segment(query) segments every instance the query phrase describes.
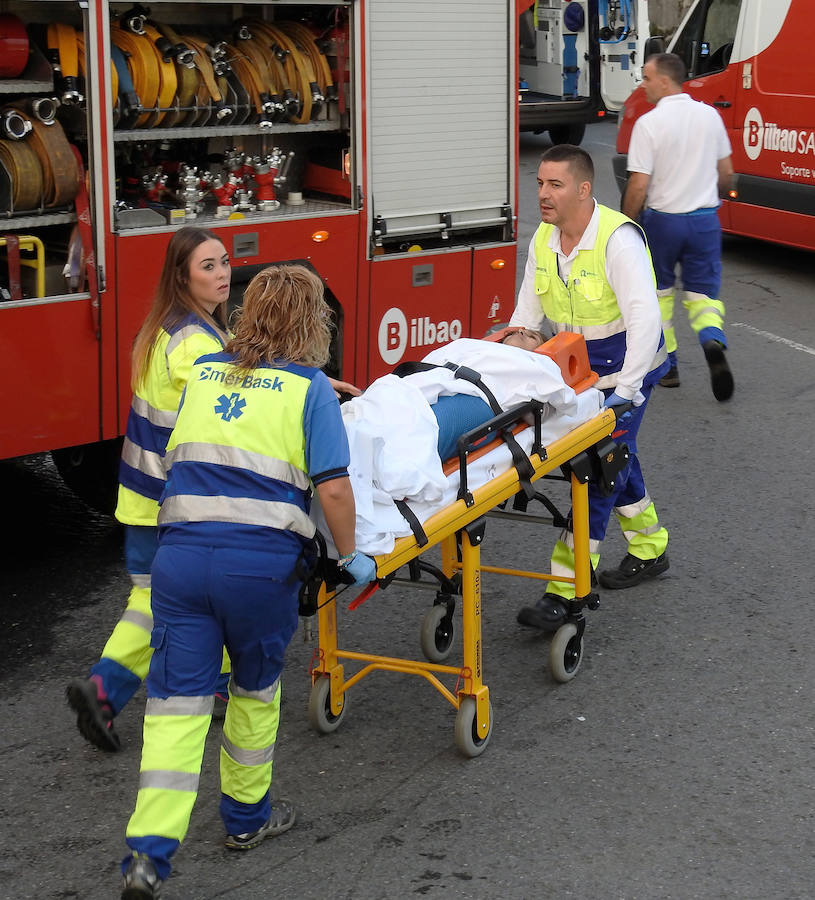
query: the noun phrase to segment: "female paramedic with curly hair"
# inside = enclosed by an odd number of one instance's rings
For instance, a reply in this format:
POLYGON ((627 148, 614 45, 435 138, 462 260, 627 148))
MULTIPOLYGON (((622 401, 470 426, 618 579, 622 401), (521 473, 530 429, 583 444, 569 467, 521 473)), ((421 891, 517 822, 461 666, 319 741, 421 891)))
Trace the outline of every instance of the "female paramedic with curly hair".
POLYGON ((222 349, 227 341, 226 306, 231 280, 230 258, 221 240, 212 232, 199 228, 184 227, 174 233, 169 243, 154 302, 135 340, 132 355, 132 401, 123 448, 116 518, 125 525, 125 558, 132 585, 126 608, 87 678, 71 680, 66 692, 70 706, 76 711, 78 729, 88 741, 105 751, 118 751, 121 743, 112 722, 141 684, 147 672, 151 655, 150 571, 157 546, 158 501, 165 484, 161 462, 183 390, 195 360, 203 354, 222 349))
POLYGON ((376 578, 374 561, 354 551, 354 501, 347 470, 349 449, 337 399, 327 378, 318 368, 328 360, 331 316, 319 277, 300 266, 266 268, 250 282, 227 350, 196 360, 166 451, 168 474, 159 515, 160 542, 153 567, 152 592, 154 654, 149 669, 139 792, 125 837, 131 852, 123 862, 123 900, 155 898, 170 871, 170 859, 185 836, 196 794, 224 644, 232 661, 232 675, 220 755, 221 809, 228 849, 247 850, 293 826, 296 813, 288 800, 269 800, 272 765, 280 708, 280 678, 286 649, 298 623, 298 562, 316 530, 308 514, 312 487, 316 490, 343 567, 358 585, 376 578))

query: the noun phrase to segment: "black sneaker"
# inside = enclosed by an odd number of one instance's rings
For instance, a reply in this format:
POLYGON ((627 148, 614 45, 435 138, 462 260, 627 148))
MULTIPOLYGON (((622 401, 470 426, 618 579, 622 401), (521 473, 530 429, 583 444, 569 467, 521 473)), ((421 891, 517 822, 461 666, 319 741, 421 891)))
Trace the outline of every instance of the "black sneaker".
POLYGON ((719 401, 725 401, 730 399, 734 391, 734 380, 725 356, 725 348, 718 340, 708 340, 703 345, 703 350, 710 372, 712 390, 715 398, 719 401))
POLYGON ((236 835, 227 835, 224 844, 226 848, 234 850, 249 850, 259 845, 265 838, 279 835, 290 829, 295 823, 295 809, 289 800, 272 800, 271 805, 271 813, 269 819, 257 831, 236 835))
POLYGON ((121 749, 121 742, 114 729, 113 723, 114 713, 109 703, 99 699, 96 683, 90 679, 73 679, 65 690, 69 705, 77 714, 77 726, 81 734, 92 744, 102 750, 115 753, 121 749))
POLYGON ((627 553, 617 568, 602 571, 599 576, 600 585, 607 589, 621 589, 634 586, 646 579, 654 577, 666 571, 669 567, 669 562, 666 552, 655 559, 644 560, 627 553))
POLYGON ((149 858, 142 856, 133 856, 123 877, 123 888, 120 900, 160 900, 162 880, 158 876, 154 865, 149 858))
POLYGON ((677 366, 672 366, 664 376, 658 380, 659 385, 670 388, 679 387, 680 385, 680 380, 677 366))
POLYGON ((568 610, 564 598, 547 591, 541 598, 537 599, 533 605, 521 608, 517 615, 517 622, 522 625, 539 629, 545 633, 552 633, 556 632, 565 619, 568 610))

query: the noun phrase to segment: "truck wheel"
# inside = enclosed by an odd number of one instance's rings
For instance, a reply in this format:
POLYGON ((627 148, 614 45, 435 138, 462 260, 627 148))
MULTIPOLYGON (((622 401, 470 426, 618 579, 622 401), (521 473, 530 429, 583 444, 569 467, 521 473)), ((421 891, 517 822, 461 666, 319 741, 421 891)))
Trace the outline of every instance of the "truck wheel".
POLYGON ((53 461, 62 479, 72 492, 92 508, 107 515, 113 515, 116 506, 118 489, 118 470, 122 444, 121 438, 50 451, 53 461))
POLYGON ((568 125, 553 126, 548 129, 550 138, 554 145, 566 143, 576 145, 580 145, 585 133, 585 124, 572 124, 568 125))

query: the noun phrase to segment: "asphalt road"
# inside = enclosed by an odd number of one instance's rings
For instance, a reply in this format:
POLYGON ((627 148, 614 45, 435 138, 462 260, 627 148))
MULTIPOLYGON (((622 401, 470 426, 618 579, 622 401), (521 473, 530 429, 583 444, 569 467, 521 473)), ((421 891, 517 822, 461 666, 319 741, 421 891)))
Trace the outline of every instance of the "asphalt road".
MULTIPOLYGON (((582 669, 570 684, 557 684, 547 670, 548 641, 516 625, 515 610, 540 589, 533 583, 490 574, 483 577, 484 676, 491 693, 496 727, 484 755, 467 761, 454 748, 454 710, 422 679, 377 672, 352 689, 344 723, 328 737, 311 731, 306 717, 312 647, 297 635, 290 650, 273 791, 296 801, 300 817, 294 830, 244 855, 223 851, 217 787, 217 724, 209 736, 199 803, 164 896, 170 900, 258 900, 271 897, 370 900, 413 897, 651 900, 812 898, 814 880, 813 795, 815 640, 810 590, 813 513, 815 290, 812 255, 749 241, 726 239, 723 289, 737 393, 727 405, 712 399, 705 365, 685 319, 678 315, 682 386, 655 392, 641 435, 641 455, 650 491, 671 534, 669 573, 626 592, 603 592, 601 609, 589 613, 582 669)), ((0 465, 7 526, 3 555, 0 683, 5 701, 0 746, 2 771, 0 897, 22 900, 117 898, 125 825, 135 799, 140 752, 141 694, 118 719, 124 752, 105 756, 82 741, 63 699, 65 682, 95 661, 127 595, 118 528, 62 491, 52 470, 42 459, 0 465)), ((339 620, 345 646, 417 659, 420 619, 432 595, 393 588, 339 620)), ((489 522, 482 554, 486 563, 533 569, 547 560, 555 531, 489 522)), ((546 137, 521 136, 521 251, 535 226, 534 176, 546 137)), ((609 123, 589 128, 584 145, 596 158, 600 201, 618 204, 610 166, 615 127, 609 123)), ((625 550, 614 524, 604 545, 605 562, 615 563, 625 550)))

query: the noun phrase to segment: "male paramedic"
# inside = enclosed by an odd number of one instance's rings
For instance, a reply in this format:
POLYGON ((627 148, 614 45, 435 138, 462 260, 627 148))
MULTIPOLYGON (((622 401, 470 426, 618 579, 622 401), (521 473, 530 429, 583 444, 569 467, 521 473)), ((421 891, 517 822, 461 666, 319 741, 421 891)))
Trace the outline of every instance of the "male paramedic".
POLYGON ((677 344, 673 322, 675 267, 680 264, 685 306, 709 367, 713 394, 718 401, 726 401, 733 395, 734 381, 725 356, 724 305, 718 297, 721 284, 721 230, 717 213, 719 198, 729 189, 733 172, 731 146, 722 120, 715 108, 694 100, 681 89, 687 75, 684 63, 678 55, 668 53, 651 56, 643 67, 643 86, 647 99, 657 107, 635 121, 626 164, 630 173, 621 211, 634 220, 638 218, 647 236, 653 257, 664 332, 671 368, 659 383, 666 387, 678 387, 677 344))
MULTIPOLYGON (((561 143, 544 152, 538 171, 538 199, 542 222, 531 241, 517 305, 509 323, 552 333, 570 331, 582 334, 586 340, 591 367, 600 376, 596 386, 603 391, 607 408, 633 404, 633 410, 620 412, 616 436, 630 448, 630 462, 617 479, 613 495, 604 497, 594 485, 589 484, 590 552, 593 569, 598 565, 599 549, 613 508, 629 545, 620 566, 600 572, 599 583, 609 589, 627 588, 668 570, 668 531, 660 525, 654 505, 646 489, 637 455, 636 436, 653 386, 668 368, 653 272, 644 233, 623 214, 598 204, 592 196, 594 169, 590 156, 579 147, 561 143)), ((552 580, 542 598, 519 611, 518 622, 553 633, 560 626, 568 610, 565 601, 574 597, 574 582, 552 580)), ((551 559, 551 575, 574 578, 574 536, 568 526, 557 540, 551 559)))

